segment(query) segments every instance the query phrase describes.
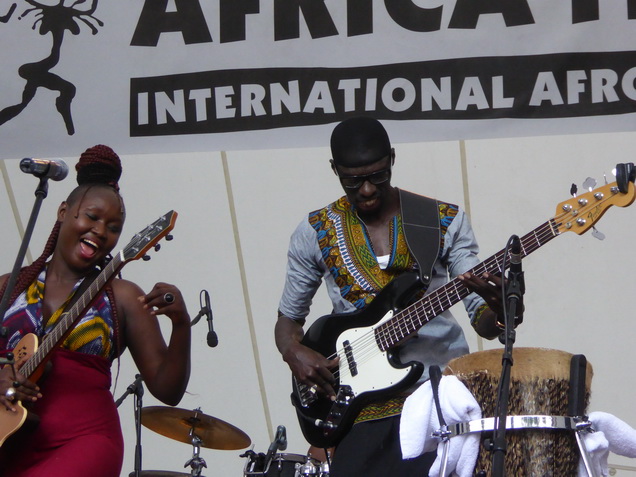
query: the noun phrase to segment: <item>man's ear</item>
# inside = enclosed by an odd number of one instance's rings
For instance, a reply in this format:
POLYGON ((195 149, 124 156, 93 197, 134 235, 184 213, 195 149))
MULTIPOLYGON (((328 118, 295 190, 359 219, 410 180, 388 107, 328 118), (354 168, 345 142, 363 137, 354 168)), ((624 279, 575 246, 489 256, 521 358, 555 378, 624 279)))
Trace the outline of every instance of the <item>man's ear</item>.
POLYGON ((391 148, 391 166, 393 166, 395 162, 395 158, 396 156, 395 152, 395 148, 391 148))
POLYGON ((338 174, 335 163, 333 159, 331 159, 329 160, 333 173, 334 171, 334 174, 338 175, 338 174))

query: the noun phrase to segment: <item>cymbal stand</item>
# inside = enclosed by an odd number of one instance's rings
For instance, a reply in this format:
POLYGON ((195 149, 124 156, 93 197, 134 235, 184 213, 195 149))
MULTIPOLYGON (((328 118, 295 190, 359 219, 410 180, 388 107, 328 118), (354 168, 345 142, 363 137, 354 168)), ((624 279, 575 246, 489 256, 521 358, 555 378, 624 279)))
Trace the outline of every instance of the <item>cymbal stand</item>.
POLYGON ((193 450, 193 454, 192 458, 185 463, 184 467, 190 466, 192 468, 191 475, 194 477, 201 477, 202 468, 207 468, 207 465, 204 459, 200 457, 200 448, 201 440, 194 432, 194 428, 192 428, 190 433, 192 440, 193 450))

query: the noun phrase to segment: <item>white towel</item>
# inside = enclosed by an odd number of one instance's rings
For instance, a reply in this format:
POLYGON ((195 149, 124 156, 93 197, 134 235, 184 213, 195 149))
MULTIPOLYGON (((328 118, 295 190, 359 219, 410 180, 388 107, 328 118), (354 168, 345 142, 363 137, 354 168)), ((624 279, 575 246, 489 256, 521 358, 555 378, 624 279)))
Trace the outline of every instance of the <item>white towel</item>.
MULTIPOLYGON (((438 477, 441 469, 444 443, 439 438, 433 437, 432 433, 441 427, 434 402, 431 384, 428 380, 406 399, 402 413, 400 427, 400 442, 404 459, 413 458, 437 448, 437 457, 429 473, 429 477, 438 477)), ((481 418, 481 409, 471 392, 454 376, 442 376, 439 387, 439 396, 442 413, 447 425, 470 421, 481 418)), ((479 450, 479 443, 480 435, 476 433, 454 436, 450 440, 447 462, 446 477, 455 471, 459 477, 467 477, 471 476, 475 466, 479 450)))
MULTIPOLYGON (((591 412, 588 418, 596 432, 584 432, 581 434, 587 450, 590 457, 592 469, 596 476, 609 476, 608 460, 609 452, 632 458, 636 457, 636 431, 623 421, 613 415, 603 412, 591 412)), ((587 472, 581 458, 579 464, 579 477, 587 477, 587 472)))

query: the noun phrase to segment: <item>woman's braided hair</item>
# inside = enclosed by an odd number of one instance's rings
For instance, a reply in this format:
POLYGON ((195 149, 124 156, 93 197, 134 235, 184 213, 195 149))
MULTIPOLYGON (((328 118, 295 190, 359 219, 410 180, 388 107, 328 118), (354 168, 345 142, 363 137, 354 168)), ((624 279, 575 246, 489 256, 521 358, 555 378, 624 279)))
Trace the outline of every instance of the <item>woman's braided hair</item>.
MULTIPOLYGON (((103 145, 95 145, 82 153, 76 166, 78 186, 70 193, 66 201, 69 206, 82 199, 90 189, 97 187, 104 187, 113 189, 117 194, 120 200, 123 214, 123 201, 120 195, 118 182, 121 176, 122 170, 120 158, 110 147, 103 145)), ((57 242, 61 225, 61 221, 56 221, 42 253, 32 264, 22 268, 16 281, 14 289, 8 303, 13 303, 18 296, 27 289, 30 284, 34 281, 46 265, 47 260, 54 252, 57 242)), ((112 305, 115 322, 117 322, 117 313, 112 289, 108 286, 106 290, 112 305)), ((8 283, 7 279, 0 290, 0 298, 4 295, 8 283)))

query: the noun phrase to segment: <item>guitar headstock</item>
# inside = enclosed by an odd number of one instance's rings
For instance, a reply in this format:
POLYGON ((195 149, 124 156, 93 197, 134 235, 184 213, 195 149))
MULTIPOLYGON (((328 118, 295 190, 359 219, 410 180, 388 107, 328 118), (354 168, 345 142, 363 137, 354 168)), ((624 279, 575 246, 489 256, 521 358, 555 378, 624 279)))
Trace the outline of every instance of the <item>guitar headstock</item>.
POLYGON ((155 245, 173 229, 178 215, 176 211, 172 210, 164 215, 135 235, 122 252, 125 261, 129 261, 143 258, 148 250, 155 245))
POLYGON ((620 188, 618 182, 614 182, 585 193, 584 193, 558 204, 554 219, 557 227, 560 233, 571 231, 581 235, 593 226, 611 206, 625 207, 633 203, 636 197, 636 192, 633 181, 622 184, 620 188), (621 188, 625 189, 625 192, 621 192, 621 188))

